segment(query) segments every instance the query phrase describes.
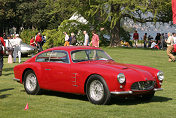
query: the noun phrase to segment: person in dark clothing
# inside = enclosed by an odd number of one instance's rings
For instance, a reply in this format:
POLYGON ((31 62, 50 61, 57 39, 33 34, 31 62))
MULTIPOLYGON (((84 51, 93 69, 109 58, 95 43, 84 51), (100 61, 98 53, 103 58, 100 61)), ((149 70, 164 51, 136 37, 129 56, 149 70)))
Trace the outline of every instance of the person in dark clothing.
POLYGON ((75 45, 76 43, 76 39, 74 33, 72 32, 70 37, 69 38, 69 44, 71 45, 75 45))
POLYGON ((149 35, 148 38, 148 48, 152 46, 151 45, 152 41, 150 41, 154 38, 153 37, 149 35))
POLYGON ((147 46, 147 33, 145 33, 143 37, 144 43, 144 48, 148 47, 147 46))
POLYGON ((155 38, 156 42, 156 43, 159 47, 160 49, 161 39, 161 34, 159 33, 158 32, 155 38))
POLYGON ((6 49, 5 45, 5 42, 3 38, 0 36, 0 77, 2 75, 3 63, 3 57, 5 47, 6 49), (4 47, 4 48, 3 50, 3 45, 4 47))
POLYGON ((161 37, 160 33, 157 33, 157 34, 155 38, 157 45, 160 41, 160 35, 161 37))

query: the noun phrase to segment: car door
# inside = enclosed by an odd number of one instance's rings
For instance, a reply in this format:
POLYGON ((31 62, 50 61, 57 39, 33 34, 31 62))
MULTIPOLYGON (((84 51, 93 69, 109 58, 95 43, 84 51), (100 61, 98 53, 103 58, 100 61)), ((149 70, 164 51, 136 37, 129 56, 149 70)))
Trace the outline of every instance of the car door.
POLYGON ((44 88, 45 89, 60 91, 67 92, 69 88, 69 81, 68 81, 70 77, 70 65, 69 61, 68 54, 66 51, 54 50, 55 51, 46 52, 46 54, 43 54, 43 58, 45 58, 45 60, 42 60, 44 61, 40 63, 41 65, 42 76, 44 88))

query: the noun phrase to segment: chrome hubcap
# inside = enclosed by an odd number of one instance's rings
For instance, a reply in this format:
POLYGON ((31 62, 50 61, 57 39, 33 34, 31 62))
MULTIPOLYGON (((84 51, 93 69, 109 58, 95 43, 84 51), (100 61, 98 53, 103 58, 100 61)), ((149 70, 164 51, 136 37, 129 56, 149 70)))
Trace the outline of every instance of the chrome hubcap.
POLYGON ((96 101, 98 101, 102 99, 104 95, 104 89, 103 85, 100 81, 96 80, 94 80, 90 85, 90 97, 96 101))
POLYGON ((31 91, 35 90, 37 83, 36 77, 35 74, 31 73, 26 77, 26 88, 30 91, 31 91))

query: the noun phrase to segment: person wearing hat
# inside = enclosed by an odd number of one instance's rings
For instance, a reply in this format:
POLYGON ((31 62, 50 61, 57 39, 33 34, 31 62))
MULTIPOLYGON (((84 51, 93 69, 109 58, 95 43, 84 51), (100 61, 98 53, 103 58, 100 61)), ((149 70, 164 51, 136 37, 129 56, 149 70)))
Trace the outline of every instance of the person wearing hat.
POLYGON ((19 34, 16 34, 14 38, 15 42, 14 40, 14 46, 13 44, 14 49, 13 53, 14 61, 13 60, 14 64, 16 62, 16 58, 18 54, 19 63, 21 63, 21 44, 22 40, 23 39, 19 38, 19 34))

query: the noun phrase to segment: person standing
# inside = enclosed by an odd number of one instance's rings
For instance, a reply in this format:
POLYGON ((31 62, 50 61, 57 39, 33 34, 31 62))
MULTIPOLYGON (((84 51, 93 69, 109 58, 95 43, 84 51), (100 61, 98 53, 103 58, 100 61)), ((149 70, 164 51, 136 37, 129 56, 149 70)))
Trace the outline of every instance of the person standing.
POLYGON ((14 63, 16 63, 16 58, 18 54, 19 63, 21 63, 21 44, 22 40, 23 39, 19 38, 19 34, 16 34, 14 40, 15 40, 14 43, 14 47, 13 45, 14 49, 13 53, 14 63))
POLYGON ((4 39, 0 36, 0 77, 2 75, 3 63, 3 55, 5 51, 6 48, 4 39), (3 48, 4 46, 4 50, 3 48))
POLYGON ((162 33, 160 38, 161 40, 161 49, 164 50, 164 48, 165 38, 164 33, 162 33))
POLYGON ((69 45, 75 45, 77 41, 76 40, 75 34, 72 32, 70 37, 69 38, 69 45))
POLYGON ((146 46, 147 44, 147 33, 145 33, 143 37, 144 43, 144 48, 148 47, 146 46))
POLYGON ((35 40, 33 36, 32 36, 30 41, 30 45, 34 47, 36 46, 35 40))
POLYGON ((133 39, 136 47, 137 49, 137 43, 139 39, 139 34, 137 32, 137 30, 136 30, 133 35, 133 39))
POLYGON ((43 51, 42 44, 42 37, 40 32, 39 32, 36 37, 35 43, 36 41, 39 51, 39 52, 43 51))
POLYGON ((168 33, 168 39, 164 41, 167 43, 167 54, 169 58, 168 62, 169 61, 170 62, 175 62, 175 58, 172 53, 173 48, 174 40, 171 33, 168 33))
POLYGON ((92 39, 90 43, 91 46, 91 43, 93 47, 99 47, 99 37, 96 33, 96 31, 92 31, 92 39))
POLYGON ((157 33, 156 37, 155 38, 157 44, 159 45, 160 41, 160 35, 161 37, 160 33, 157 33))
POLYGON ((69 46, 69 37, 67 33, 68 32, 64 32, 65 37, 65 41, 64 46, 69 46))
POLYGON ((88 46, 89 44, 89 37, 86 31, 83 31, 84 36, 85 34, 84 41, 84 46, 88 46))

